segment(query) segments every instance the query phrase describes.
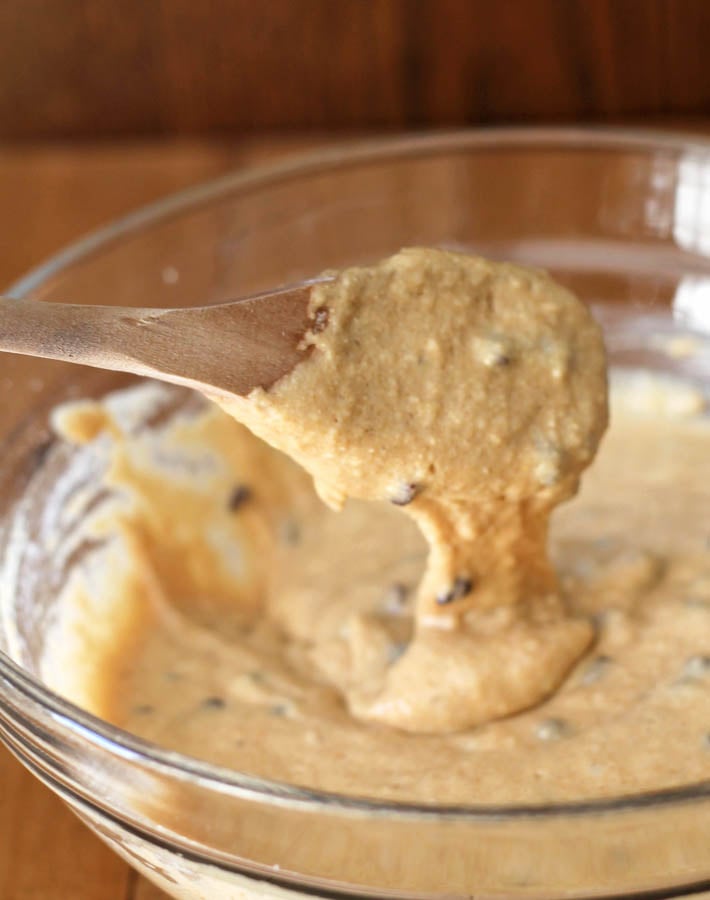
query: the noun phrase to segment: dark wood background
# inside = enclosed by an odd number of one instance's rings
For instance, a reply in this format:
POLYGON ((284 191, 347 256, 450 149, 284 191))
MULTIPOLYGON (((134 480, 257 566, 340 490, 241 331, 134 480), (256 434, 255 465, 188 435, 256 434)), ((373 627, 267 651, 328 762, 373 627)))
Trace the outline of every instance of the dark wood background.
POLYGON ((677 115, 702 117, 710 111, 710 0, 0 0, 0 138, 69 138, 204 133, 242 134, 267 130, 381 129, 527 121, 612 120, 677 115))

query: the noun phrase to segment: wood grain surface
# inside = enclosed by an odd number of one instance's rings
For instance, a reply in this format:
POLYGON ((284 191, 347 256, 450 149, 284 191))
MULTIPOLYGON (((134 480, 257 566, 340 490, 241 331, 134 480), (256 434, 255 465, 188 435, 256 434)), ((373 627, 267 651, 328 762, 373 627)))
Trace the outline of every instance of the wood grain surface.
POLYGON ((17 138, 256 132, 265 129, 395 128, 541 120, 607 120, 640 115, 701 115, 710 111, 710 66, 706 63, 710 36, 710 2, 703 0, 387 0, 120 0, 2 0, 0 7, 0 137, 17 138))
MULTIPOLYGON (((314 142, 296 138, 291 140, 245 141, 238 144, 183 142, 162 142, 115 146, 0 149, 0 200, 6 213, 10 210, 12 225, 4 230, 0 248, 0 289, 68 241, 120 214, 187 185, 222 174, 226 170, 299 149, 314 142)), ((165 896, 132 870, 93 836, 57 798, 21 767, 0 743, 0 900, 156 900, 165 896)))

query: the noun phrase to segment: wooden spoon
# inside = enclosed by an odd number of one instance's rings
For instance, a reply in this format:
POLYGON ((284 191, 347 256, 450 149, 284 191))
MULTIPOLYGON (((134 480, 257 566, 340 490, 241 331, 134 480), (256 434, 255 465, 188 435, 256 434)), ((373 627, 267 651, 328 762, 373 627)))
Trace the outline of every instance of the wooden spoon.
POLYGON ((313 281, 297 286, 213 306, 175 309, 161 309, 79 305, 0 298, 0 351, 31 355, 142 375, 195 388, 206 393, 246 395, 257 386, 268 388, 295 367, 309 351, 301 345, 307 330, 321 330, 327 321, 327 312, 319 311, 314 318, 308 316, 308 307, 313 281))

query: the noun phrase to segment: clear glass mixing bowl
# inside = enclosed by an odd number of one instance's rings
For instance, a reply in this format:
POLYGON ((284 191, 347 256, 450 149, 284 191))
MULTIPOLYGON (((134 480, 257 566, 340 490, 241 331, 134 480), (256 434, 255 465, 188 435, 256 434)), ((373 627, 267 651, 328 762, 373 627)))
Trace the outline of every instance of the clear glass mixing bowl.
MULTIPOLYGON (((327 795, 218 768, 155 747, 94 718, 52 693, 37 678, 45 624, 52 614, 53 558, 34 533, 18 548, 17 517, 28 490, 45 478, 55 454, 46 416, 55 403, 72 396, 98 396, 128 379, 58 363, 4 355, 0 361, 0 517, 0 735, 11 750, 113 848, 176 898, 311 895, 317 896, 531 898, 609 897, 653 890, 670 897, 699 890, 710 878, 710 782, 665 792, 578 804, 537 807, 424 807, 327 795), (7 571, 20 558, 24 570, 7 571)), ((320 270, 378 258, 409 244, 445 245, 546 266, 593 304, 605 327, 613 364, 671 369, 701 384, 710 385, 710 223, 710 143, 695 139, 619 131, 509 130, 386 140, 328 152, 258 171, 239 173, 173 197, 95 234, 51 260, 13 287, 16 297, 170 307, 220 301, 312 276, 320 270), (678 359, 658 351, 656 337, 690 333, 699 337, 699 352, 678 359)))

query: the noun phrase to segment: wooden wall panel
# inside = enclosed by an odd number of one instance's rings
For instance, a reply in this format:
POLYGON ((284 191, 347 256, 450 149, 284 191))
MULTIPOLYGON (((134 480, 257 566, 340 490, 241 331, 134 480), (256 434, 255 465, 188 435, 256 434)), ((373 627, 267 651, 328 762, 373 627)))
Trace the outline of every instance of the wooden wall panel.
POLYGON ((603 120, 643 116, 710 114, 710 0, 337 0, 0 0, 0 138, 87 137, 172 133, 244 133, 275 129, 375 129, 524 121, 603 120))

